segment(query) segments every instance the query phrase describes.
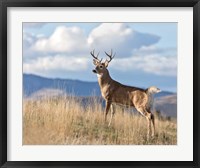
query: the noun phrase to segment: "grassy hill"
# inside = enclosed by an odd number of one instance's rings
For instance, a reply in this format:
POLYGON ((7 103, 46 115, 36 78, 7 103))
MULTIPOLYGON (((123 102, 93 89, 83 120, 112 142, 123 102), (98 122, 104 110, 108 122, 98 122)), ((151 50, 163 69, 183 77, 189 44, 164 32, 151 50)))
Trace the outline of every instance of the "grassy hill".
POLYGON ((125 112, 119 108, 116 110, 116 114, 113 122, 109 128, 108 126, 108 122, 104 123, 103 108, 98 99, 91 97, 87 104, 84 107, 78 98, 69 96, 67 97, 62 97, 58 98, 48 97, 41 99, 23 99, 23 145, 173 145, 177 144, 177 124, 175 119, 170 120, 155 118, 156 130, 155 138, 154 136, 148 140, 146 136, 147 134, 147 126, 146 119, 140 115, 135 115, 132 113, 125 112))

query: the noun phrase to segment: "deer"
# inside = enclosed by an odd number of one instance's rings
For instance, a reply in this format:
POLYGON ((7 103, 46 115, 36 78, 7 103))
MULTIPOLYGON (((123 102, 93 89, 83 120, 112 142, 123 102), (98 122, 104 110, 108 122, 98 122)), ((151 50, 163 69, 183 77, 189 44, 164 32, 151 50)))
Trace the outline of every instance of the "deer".
POLYGON ((107 121, 107 115, 110 109, 111 109, 111 115, 110 120, 108 126, 110 126, 112 121, 112 119, 115 113, 115 110, 114 105, 116 104, 135 108, 140 114, 146 118, 147 122, 147 138, 150 138, 150 133, 153 138, 155 134, 155 121, 154 116, 151 109, 152 103, 152 95, 156 93, 160 92, 160 89, 156 87, 150 87, 147 89, 143 89, 138 87, 128 86, 120 83, 112 79, 109 73, 108 68, 109 63, 112 61, 115 56, 116 52, 114 55, 111 48, 111 52, 109 55, 106 51, 105 53, 108 58, 103 63, 102 59, 98 59, 99 53, 95 56, 95 50, 91 51, 90 53, 93 58, 93 64, 95 65, 95 69, 92 69, 93 73, 97 74, 98 82, 100 88, 101 94, 105 101, 106 102, 104 120, 107 121), (153 131, 151 128, 151 122, 153 126, 153 131))

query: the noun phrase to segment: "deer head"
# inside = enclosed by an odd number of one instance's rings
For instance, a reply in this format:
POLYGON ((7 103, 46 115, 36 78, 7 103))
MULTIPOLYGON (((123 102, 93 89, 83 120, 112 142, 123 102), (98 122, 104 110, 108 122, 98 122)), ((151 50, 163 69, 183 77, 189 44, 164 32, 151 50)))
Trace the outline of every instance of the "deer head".
POLYGON ((96 57, 94 53, 96 51, 94 50, 90 52, 90 53, 94 59, 93 60, 93 64, 96 66, 94 70, 92 71, 97 74, 98 77, 102 77, 104 74, 108 73, 108 72, 107 68, 112 59, 114 58, 115 54, 113 55, 112 51, 111 49, 111 54, 109 54, 105 52, 105 53, 109 58, 109 60, 105 59, 107 60, 104 62, 102 62, 102 58, 100 61, 98 58, 99 52, 96 57))

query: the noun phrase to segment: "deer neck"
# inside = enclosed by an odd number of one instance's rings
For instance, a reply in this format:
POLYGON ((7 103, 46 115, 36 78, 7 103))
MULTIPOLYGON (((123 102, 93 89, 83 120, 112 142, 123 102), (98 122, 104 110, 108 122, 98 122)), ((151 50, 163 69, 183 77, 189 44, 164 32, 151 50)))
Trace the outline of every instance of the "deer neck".
POLYGON ((103 74, 103 75, 98 77, 98 82, 101 89, 101 91, 104 87, 108 87, 112 82, 113 81, 109 74, 108 70, 107 72, 103 74))

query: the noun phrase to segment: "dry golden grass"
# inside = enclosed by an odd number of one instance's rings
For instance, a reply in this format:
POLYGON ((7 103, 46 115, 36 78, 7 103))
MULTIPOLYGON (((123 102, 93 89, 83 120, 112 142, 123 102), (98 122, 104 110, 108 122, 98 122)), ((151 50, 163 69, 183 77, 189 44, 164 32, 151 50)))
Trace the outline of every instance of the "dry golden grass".
POLYGON ((177 126, 175 120, 168 121, 168 120, 163 121, 156 119, 156 134, 154 138, 147 140, 146 136, 147 130, 147 126, 146 119, 139 115, 134 115, 130 113, 124 113, 119 109, 117 109, 113 122, 109 128, 108 123, 104 123, 103 110, 101 104, 95 99, 91 99, 90 103, 84 108, 79 101, 72 97, 67 97, 58 99, 48 98, 41 100, 31 100, 25 99, 23 102, 23 144, 26 145, 93 145, 127 145, 131 144, 138 145, 173 145, 177 144, 177 126))

